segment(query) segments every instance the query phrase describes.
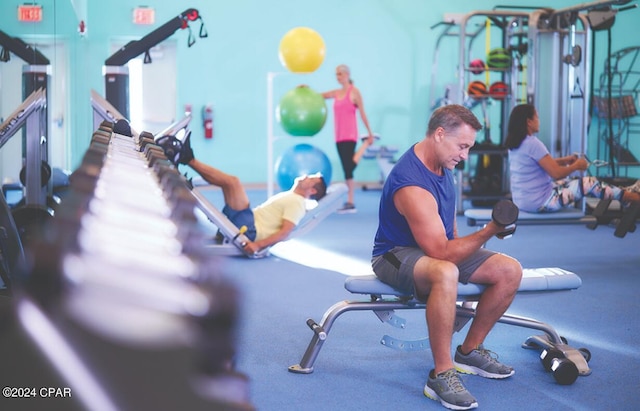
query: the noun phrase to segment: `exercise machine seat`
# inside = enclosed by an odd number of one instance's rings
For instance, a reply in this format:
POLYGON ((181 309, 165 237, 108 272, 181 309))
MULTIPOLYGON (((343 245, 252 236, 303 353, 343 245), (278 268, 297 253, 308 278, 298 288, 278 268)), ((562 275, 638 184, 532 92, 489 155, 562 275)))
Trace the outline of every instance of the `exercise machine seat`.
MULTIPOLYGON (((586 215, 583 210, 575 208, 565 208, 556 212, 542 213, 532 213, 520 210, 517 223, 520 225, 533 224, 565 224, 574 223, 583 224, 589 221, 591 217, 586 215)), ((468 209, 464 211, 464 215, 467 219, 468 226, 482 225, 488 223, 491 219, 492 209, 468 209)))

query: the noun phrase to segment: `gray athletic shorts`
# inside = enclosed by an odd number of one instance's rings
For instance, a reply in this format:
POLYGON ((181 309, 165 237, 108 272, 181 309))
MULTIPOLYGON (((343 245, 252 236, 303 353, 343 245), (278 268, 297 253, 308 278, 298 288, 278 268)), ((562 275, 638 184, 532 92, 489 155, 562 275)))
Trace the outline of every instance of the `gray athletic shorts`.
MULTIPOLYGON (((416 295, 413 273, 416 262, 425 255, 421 249, 413 247, 395 247, 387 253, 372 258, 372 263, 373 271, 380 280, 404 292, 416 295)), ((458 265, 459 273, 459 282, 466 284, 472 275, 479 267, 483 263, 496 252, 482 248, 458 265)))

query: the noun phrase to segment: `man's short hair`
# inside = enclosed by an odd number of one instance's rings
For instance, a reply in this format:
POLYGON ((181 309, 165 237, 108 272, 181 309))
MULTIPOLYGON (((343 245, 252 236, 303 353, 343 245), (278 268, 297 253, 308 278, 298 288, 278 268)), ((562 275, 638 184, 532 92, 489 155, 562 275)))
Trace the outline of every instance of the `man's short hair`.
POLYGON ((461 105, 453 104, 440 107, 434 111, 430 118, 427 131, 427 135, 432 135, 439 126, 447 130, 452 130, 456 129, 464 124, 468 125, 477 131, 481 130, 482 126, 475 115, 467 108, 461 105))
POLYGON ((318 201, 323 198, 326 194, 327 190, 327 185, 325 180, 323 176, 319 175, 320 180, 313 186, 316 191, 316 193, 312 196, 311 197, 312 199, 318 201))

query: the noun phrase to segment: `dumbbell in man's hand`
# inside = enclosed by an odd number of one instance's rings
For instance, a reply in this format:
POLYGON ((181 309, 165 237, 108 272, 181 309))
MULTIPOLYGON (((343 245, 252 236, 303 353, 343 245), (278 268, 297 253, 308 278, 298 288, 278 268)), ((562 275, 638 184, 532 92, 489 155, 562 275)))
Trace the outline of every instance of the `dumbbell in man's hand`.
POLYGON ((510 200, 503 199, 497 202, 494 206, 492 212, 492 220, 498 225, 505 228, 504 230, 496 234, 496 238, 503 239, 508 238, 512 236, 516 229, 516 223, 519 213, 518 207, 510 200))

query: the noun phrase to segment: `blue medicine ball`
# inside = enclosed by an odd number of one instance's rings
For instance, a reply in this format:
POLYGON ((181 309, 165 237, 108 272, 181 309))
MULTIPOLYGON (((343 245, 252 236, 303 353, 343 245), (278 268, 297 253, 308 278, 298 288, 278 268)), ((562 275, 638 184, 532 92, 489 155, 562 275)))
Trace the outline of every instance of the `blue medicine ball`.
POLYGON ((313 145, 302 143, 288 148, 278 159, 275 165, 276 178, 279 186, 282 190, 289 190, 293 185, 295 178, 307 174, 321 173, 323 176, 327 185, 330 183, 332 175, 332 169, 330 161, 325 153, 313 145))

